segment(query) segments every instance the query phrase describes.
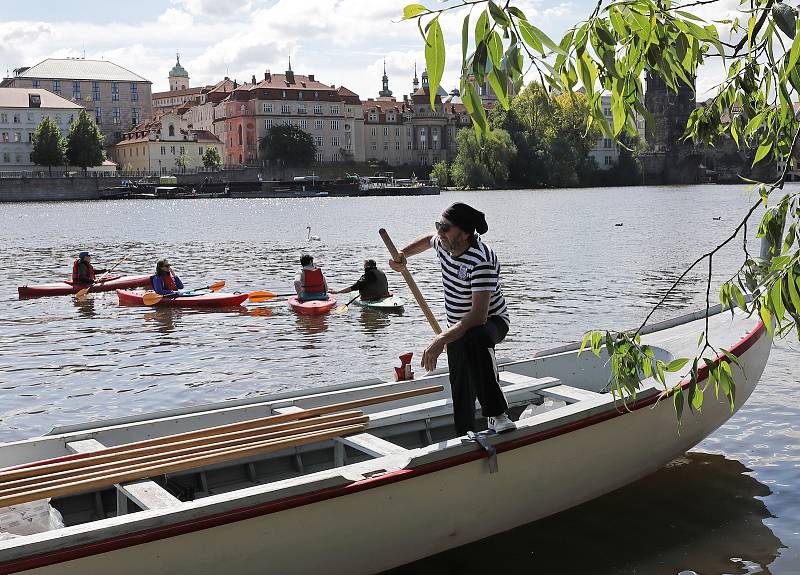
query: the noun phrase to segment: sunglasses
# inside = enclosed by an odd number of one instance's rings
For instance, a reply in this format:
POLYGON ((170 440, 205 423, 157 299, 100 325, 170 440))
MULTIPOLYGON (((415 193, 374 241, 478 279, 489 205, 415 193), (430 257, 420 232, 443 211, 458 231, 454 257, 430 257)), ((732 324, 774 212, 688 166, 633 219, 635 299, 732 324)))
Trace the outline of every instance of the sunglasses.
POLYGON ((436 231, 442 233, 447 233, 452 226, 452 224, 446 222, 438 221, 435 224, 436 231))

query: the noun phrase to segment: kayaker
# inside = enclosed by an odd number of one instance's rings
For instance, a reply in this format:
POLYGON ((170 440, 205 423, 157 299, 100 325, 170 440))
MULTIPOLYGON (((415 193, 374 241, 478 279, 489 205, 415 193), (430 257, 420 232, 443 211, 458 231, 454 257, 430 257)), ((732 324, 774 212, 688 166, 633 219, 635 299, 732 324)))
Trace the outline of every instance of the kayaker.
POLYGON ((507 416, 508 404, 499 384, 494 347, 504 339, 509 329, 509 317, 499 278, 500 265, 494 251, 482 241, 479 235, 489 231, 483 212, 461 202, 450 205, 435 224, 436 234, 427 234, 418 238, 399 251, 399 261, 389 260, 389 266, 397 272, 405 267, 408 258, 432 248, 440 261, 448 328, 435 337, 424 351, 421 364, 427 370, 433 370, 442 351, 447 350, 456 430, 460 436, 475 429, 474 410, 476 396, 479 401, 490 430, 501 432, 515 429, 515 423, 507 416))
POLYGON ((315 265, 313 256, 307 254, 303 254, 300 259, 301 269, 296 273, 294 284, 299 301, 328 300, 328 289, 326 280, 321 269, 315 265))
POLYGON ((172 272, 171 266, 167 259, 162 259, 157 262, 156 271, 155 275, 151 276, 151 280, 154 291, 159 294, 167 296, 174 295, 178 295, 178 290, 184 289, 184 285, 178 276, 172 272))
POLYGON ((384 272, 377 268, 375 260, 367 258, 364 262, 364 274, 352 286, 339 290, 328 290, 333 294, 343 294, 358 290, 361 301, 378 301, 386 298, 392 295, 388 288, 388 280, 384 272))
POLYGON ((108 271, 105 269, 95 269, 91 263, 91 254, 87 251, 83 251, 79 253, 78 258, 73 262, 72 275, 72 282, 86 284, 94 284, 96 280, 96 274, 103 274, 108 271))

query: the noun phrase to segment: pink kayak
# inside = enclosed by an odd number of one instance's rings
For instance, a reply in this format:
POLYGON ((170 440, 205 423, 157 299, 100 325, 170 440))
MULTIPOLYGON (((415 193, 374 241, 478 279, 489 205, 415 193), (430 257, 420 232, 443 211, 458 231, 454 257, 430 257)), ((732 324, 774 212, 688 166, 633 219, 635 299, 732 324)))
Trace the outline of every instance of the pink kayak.
POLYGON ((296 295, 289 298, 289 304, 293 310, 299 313, 313 315, 319 315, 327 313, 336 305, 337 301, 335 297, 329 295, 327 300, 314 300, 301 302, 296 295))
MULTIPOLYGON (((48 284, 28 285, 18 287, 19 297, 21 298, 68 295, 76 293, 82 289, 88 287, 88 284, 66 281, 48 284)), ((139 276, 107 276, 103 282, 93 285, 89 293, 95 292, 110 291, 117 289, 127 289, 139 287, 146 287, 150 285, 150 276, 146 275, 139 276)))
MULTIPOLYGON (((152 307, 235 307, 240 305, 249 297, 249 293, 237 294, 213 292, 186 297, 165 297, 152 307)), ((117 289, 120 305, 140 306, 144 306, 143 297, 146 292, 142 291, 129 291, 117 289)))

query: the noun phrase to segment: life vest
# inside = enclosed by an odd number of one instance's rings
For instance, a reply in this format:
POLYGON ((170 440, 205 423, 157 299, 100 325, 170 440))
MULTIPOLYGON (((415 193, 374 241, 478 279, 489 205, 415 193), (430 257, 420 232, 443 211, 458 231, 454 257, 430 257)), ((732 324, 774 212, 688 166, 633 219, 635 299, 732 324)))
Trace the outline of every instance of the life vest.
MULTIPOLYGON (((81 262, 82 261, 78 259, 73 262, 72 275, 72 282, 79 282, 78 275, 79 277, 78 267, 81 262)), ((93 266, 89 263, 83 262, 87 269, 87 274, 88 278, 94 281, 96 279, 95 272, 93 266)))
POLYGON ((321 293, 325 292, 325 286, 324 277, 321 269, 317 267, 311 270, 307 269, 303 269, 303 274, 302 291, 306 293, 321 293))
MULTIPOLYGON (((171 291, 178 291, 177 285, 172 274, 170 273, 165 276, 161 276, 155 275, 151 277, 151 284, 153 284, 155 278, 159 276, 163 283, 165 288, 171 291)), ((153 285, 153 286, 155 290, 155 286, 153 285)))

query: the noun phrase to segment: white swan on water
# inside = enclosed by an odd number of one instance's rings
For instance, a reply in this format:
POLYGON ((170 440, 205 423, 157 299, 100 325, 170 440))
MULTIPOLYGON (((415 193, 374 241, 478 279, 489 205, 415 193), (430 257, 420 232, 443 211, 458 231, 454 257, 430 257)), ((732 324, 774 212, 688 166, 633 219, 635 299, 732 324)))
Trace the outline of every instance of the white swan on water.
POLYGON ((311 226, 307 226, 308 236, 308 241, 321 241, 321 237, 314 235, 311 234, 311 226))

